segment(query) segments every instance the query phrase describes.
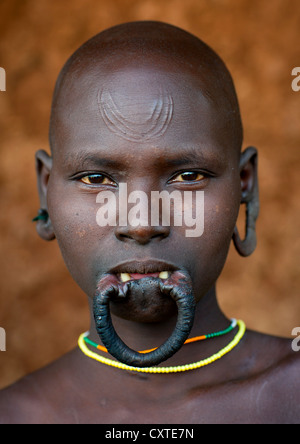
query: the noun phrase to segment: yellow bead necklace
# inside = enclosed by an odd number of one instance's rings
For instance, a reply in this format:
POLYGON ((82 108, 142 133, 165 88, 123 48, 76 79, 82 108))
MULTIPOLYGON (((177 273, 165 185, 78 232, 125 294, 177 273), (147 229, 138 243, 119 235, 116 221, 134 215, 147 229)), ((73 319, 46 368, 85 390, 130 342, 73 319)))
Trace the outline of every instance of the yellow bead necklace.
POLYGON ((172 373, 183 372, 197 369, 203 367, 212 363, 221 358, 235 348, 239 343, 245 334, 246 328, 245 324, 242 320, 238 320, 237 323, 239 329, 233 340, 225 347, 218 352, 211 356, 207 358, 191 364, 183 365, 179 366, 161 367, 148 367, 142 368, 129 366, 125 364, 106 358, 98 354, 93 352, 86 346, 84 338, 90 333, 86 332, 80 335, 78 341, 78 345, 82 352, 87 356, 101 363, 117 368, 124 370, 137 372, 148 373, 172 373))

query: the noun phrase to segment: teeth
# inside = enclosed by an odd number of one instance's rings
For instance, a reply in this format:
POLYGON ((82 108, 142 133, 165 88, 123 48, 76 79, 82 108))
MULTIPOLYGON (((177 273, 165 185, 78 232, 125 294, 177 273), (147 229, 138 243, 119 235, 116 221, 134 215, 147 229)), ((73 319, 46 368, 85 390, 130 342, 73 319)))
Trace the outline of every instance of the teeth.
POLYGON ((120 278, 122 282, 126 282, 130 280, 131 280, 131 278, 129 274, 127 273, 120 273, 120 278))
MULTIPOLYGON (((121 282, 125 283, 131 280, 132 278, 129 273, 120 273, 120 278, 121 282)), ((168 279, 169 277, 169 272, 167 271, 164 271, 160 272, 158 277, 161 279, 168 279)))
POLYGON ((168 279, 169 275, 169 272, 167 271, 163 271, 159 273, 159 278, 162 279, 168 279))

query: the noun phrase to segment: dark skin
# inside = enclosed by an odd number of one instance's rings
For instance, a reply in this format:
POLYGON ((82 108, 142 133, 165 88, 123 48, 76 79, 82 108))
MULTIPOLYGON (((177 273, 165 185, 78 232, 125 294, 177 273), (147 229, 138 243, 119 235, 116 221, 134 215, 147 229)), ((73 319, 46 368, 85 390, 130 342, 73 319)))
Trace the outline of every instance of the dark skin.
MULTIPOLYGON (((154 55, 150 43, 141 63, 133 63, 131 37, 138 31, 129 24, 126 33, 130 50, 126 57, 123 50, 103 59, 103 54, 96 56, 91 51, 67 68, 56 97, 50 133, 52 156, 41 150, 36 154, 41 206, 49 211, 50 218, 47 222, 39 221, 36 227, 42 238, 48 240, 56 238, 70 273, 89 298, 90 306, 100 279, 117 266, 133 260, 146 263, 145 270, 158 260, 189 272, 197 305, 191 337, 224 329, 230 324, 217 303, 216 282, 224 265, 234 230, 241 201, 246 198, 257 199, 253 192, 256 179, 256 149, 248 148, 240 155, 241 131, 236 120, 231 127, 228 123, 228 110, 216 103, 220 90, 205 74, 199 79, 199 73, 190 62, 195 56, 195 49, 188 36, 184 42, 183 56, 174 59, 172 53, 178 31, 167 31, 169 49, 164 48, 164 55, 154 55), (180 191, 205 190, 205 230, 200 238, 185 237, 186 226, 151 226, 99 227, 96 222, 96 195, 101 191, 110 190, 117 194, 119 183, 128 184, 128 191, 141 190, 148 194, 154 190, 180 191), (141 132, 147 134, 147 120, 140 117, 156 103, 160 93, 167 104, 170 95, 173 105, 171 117, 164 126, 144 139, 135 135, 141 132), (134 126, 134 131, 124 134, 120 125, 108 123, 99 110, 99 90, 110 92, 125 121, 134 126)), ((144 375, 111 368, 88 358, 77 348, 49 366, 36 372, 0 393, 0 422, 5 423, 165 423, 169 424, 226 423, 291 423, 299 421, 299 357, 292 349, 290 340, 262 334, 248 330, 239 345, 219 361, 195 371, 164 375, 144 375)), ((159 346, 170 334, 176 321, 176 309, 171 298, 162 301, 160 292, 154 291, 149 294, 146 309, 139 296, 111 305, 113 323, 121 338, 136 351, 159 346)), ((165 366, 185 364, 211 356, 229 343, 236 333, 236 329, 228 335, 211 340, 187 345, 165 362, 165 366)), ((95 327, 91 308, 90 338, 100 343, 95 327)), ((161 34, 160 24, 149 24, 152 35, 158 39, 161 34)), ((205 48, 198 49, 198 56, 206 57, 205 48)), ((230 90, 229 81, 223 78, 224 88, 230 90)), ((228 99, 234 108, 235 97, 228 99)), ((103 105, 109 96, 104 94, 103 105)), ((156 117, 157 129, 161 127, 156 117)))

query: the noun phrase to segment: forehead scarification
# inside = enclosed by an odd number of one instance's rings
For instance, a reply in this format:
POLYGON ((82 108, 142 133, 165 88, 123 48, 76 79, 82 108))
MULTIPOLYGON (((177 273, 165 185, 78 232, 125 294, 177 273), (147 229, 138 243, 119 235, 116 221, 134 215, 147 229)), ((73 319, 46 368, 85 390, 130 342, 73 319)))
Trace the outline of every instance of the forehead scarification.
MULTIPOLYGON (((158 87, 156 96, 143 107, 143 112, 133 118, 128 117, 126 113, 122 110, 122 100, 118 96, 114 98, 113 91, 107 87, 103 86, 98 93, 98 105, 100 114, 108 129, 124 139, 137 142, 141 141, 145 141, 159 137, 165 133, 172 119, 173 113, 173 97, 162 87, 158 87)), ((139 91, 136 91, 136 94, 133 94, 133 101, 139 101, 139 91)))

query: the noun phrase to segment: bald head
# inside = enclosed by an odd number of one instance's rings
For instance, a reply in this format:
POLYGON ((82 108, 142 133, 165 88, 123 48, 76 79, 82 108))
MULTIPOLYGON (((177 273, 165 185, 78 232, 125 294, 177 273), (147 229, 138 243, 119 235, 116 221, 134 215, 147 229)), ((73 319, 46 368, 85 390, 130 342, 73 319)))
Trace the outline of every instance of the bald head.
POLYGON ((88 95, 97 82, 99 92, 105 82, 117 73, 123 71, 140 72, 142 68, 152 72, 155 78, 155 72, 163 72, 168 74, 170 79, 181 73, 198 87, 199 91, 212 105, 216 111, 216 121, 222 119, 222 124, 230 135, 230 143, 233 149, 240 151, 242 143, 242 127, 238 103, 235 90, 231 76, 224 63, 215 52, 195 36, 174 26, 159 22, 134 22, 113 27, 98 34, 82 45, 69 59, 64 66, 58 78, 53 98, 50 126, 50 145, 53 153, 56 149, 56 127, 59 123, 61 113, 65 113, 67 108, 72 112, 74 92, 78 95, 88 95))

